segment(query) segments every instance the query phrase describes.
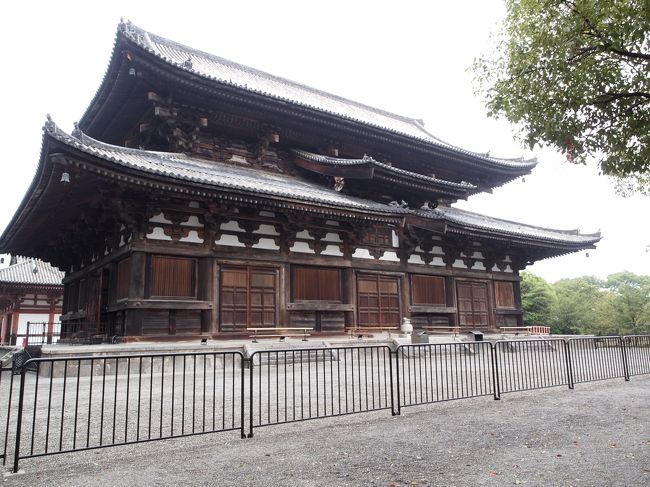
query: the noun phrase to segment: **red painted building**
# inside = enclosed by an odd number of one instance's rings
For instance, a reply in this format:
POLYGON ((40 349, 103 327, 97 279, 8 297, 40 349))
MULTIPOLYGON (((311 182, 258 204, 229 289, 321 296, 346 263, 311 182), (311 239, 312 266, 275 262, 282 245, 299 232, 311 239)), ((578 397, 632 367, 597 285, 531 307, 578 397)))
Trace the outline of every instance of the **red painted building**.
MULTIPOLYGON (((64 273, 37 259, 14 257, 8 266, 0 269, 0 343, 8 344, 12 335, 26 335, 28 323, 47 323, 45 330, 38 329, 52 335, 54 323, 58 322, 62 310, 63 294, 63 286, 62 281, 64 273)), ((35 331, 37 327, 33 327, 31 331, 35 331)))

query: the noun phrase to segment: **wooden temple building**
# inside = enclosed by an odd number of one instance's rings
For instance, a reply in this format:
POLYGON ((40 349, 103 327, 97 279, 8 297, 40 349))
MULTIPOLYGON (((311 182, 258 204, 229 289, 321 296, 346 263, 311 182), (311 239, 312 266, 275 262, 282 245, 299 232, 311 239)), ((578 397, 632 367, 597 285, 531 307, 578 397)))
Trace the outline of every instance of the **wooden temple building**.
POLYGON ((501 326, 521 325, 522 315, 518 272, 538 260, 593 247, 600 237, 506 221, 455 208, 452 204, 530 173, 536 161, 498 159, 448 145, 427 132, 420 121, 379 110, 201 52, 140 29, 130 23, 120 23, 108 71, 91 104, 70 135, 47 118, 37 176, 0 241, 0 250, 44 259, 64 271, 63 335, 80 332, 153 340, 173 338, 250 336, 250 328, 309 327, 322 334, 367 328, 396 328, 408 316, 416 328, 435 330, 495 330, 501 326))

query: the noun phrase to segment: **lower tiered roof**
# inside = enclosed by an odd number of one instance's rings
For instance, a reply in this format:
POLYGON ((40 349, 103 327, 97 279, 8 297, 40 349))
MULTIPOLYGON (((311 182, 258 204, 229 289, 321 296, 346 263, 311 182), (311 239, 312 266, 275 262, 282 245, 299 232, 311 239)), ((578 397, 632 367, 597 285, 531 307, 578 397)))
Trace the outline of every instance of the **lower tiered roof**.
MULTIPOLYGON (((236 201, 256 202, 265 207, 292 208, 329 215, 347 214, 354 218, 385 222, 393 224, 409 224, 426 228, 428 222, 437 223, 436 227, 449 234, 517 243, 518 245, 544 249, 543 258, 592 247, 601 239, 600 233, 582 234, 575 230, 568 231, 545 228, 486 216, 452 207, 414 209, 395 204, 386 204, 343 193, 298 176, 262 171, 252 168, 194 158, 183 154, 156 152, 120 147, 100 142, 76 130, 73 135, 65 133, 49 120, 44 127, 44 142, 38 171, 28 192, 11 222, 0 239, 0 252, 20 252, 25 243, 38 234, 38 229, 30 228, 33 214, 49 212, 48 200, 42 196, 61 183, 54 176, 53 166, 58 163, 68 164, 75 163, 83 170, 91 171, 98 175, 147 188, 172 189, 177 192, 207 197, 227 198, 236 201)), ((390 171, 388 166, 379 169, 390 171)))

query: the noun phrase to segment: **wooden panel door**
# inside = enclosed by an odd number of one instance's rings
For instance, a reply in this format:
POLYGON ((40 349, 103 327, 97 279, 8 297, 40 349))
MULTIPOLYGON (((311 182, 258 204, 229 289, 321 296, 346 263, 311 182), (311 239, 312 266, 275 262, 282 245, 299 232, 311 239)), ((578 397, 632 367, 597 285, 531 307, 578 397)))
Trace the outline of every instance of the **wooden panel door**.
POLYGON ((241 331, 251 327, 274 327, 277 323, 277 281, 275 269, 258 268, 243 266, 222 267, 221 275, 220 296, 220 315, 221 331, 241 331))
POLYGON ((358 325, 361 327, 399 327, 401 318, 400 307, 399 277, 393 276, 371 275, 358 275, 357 282, 358 325))
POLYGON ((276 327, 276 273, 274 269, 257 269, 251 268, 249 271, 249 305, 250 315, 249 326, 254 327, 276 327))
POLYGON ((462 328, 478 328, 485 329, 489 327, 489 313, 487 283, 483 282, 457 282, 456 286, 457 292, 457 297, 459 326, 462 328))

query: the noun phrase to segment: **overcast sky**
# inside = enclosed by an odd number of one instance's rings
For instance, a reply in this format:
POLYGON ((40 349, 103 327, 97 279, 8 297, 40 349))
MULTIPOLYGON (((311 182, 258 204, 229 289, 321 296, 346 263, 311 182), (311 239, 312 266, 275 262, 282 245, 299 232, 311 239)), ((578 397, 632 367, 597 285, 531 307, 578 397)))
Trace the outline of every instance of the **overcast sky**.
MULTIPOLYGON (((474 58, 490 46, 490 32, 494 32, 505 11, 501 0, 401 2, 359 1, 227 1, 191 2, 143 1, 77 2, 61 0, 46 2, 21 1, 3 4, 4 20, 0 35, 3 63, 0 85, 3 96, 0 132, 3 154, 0 182, 0 228, 4 228, 14 214, 36 171, 46 113, 50 113, 56 123, 69 132, 85 111, 106 72, 120 16, 151 32, 199 49, 354 100, 408 116, 424 119, 428 130, 440 138, 463 148, 508 157, 531 156, 513 139, 514 129, 506 123, 487 119, 482 100, 473 94, 472 75, 468 70, 474 58)), ((602 230, 604 237, 597 249, 539 262, 528 269, 551 281, 585 275, 605 276, 623 270, 650 275, 650 198, 644 197, 621 198, 615 194, 611 180, 598 176, 594 168, 570 166, 556 151, 539 149, 533 153, 541 161, 532 174, 487 194, 474 196, 458 206, 489 215, 559 229, 579 228, 586 233, 602 230)))

